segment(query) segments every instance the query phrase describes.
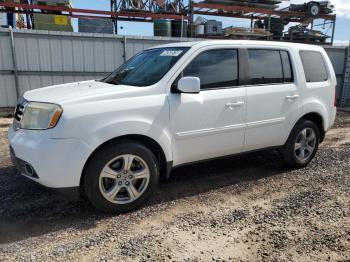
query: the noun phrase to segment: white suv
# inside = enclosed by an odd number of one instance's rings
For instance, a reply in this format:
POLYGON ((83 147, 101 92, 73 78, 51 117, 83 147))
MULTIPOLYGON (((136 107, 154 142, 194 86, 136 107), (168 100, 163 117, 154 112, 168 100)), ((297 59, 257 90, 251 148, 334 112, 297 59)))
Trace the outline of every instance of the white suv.
POLYGON ((287 164, 294 167, 305 167, 314 156, 327 131, 334 123, 336 111, 334 103, 336 82, 336 77, 330 61, 323 48, 309 45, 274 42, 244 41, 228 41, 224 40, 180 43, 159 46, 140 52, 104 79, 53 86, 26 92, 16 108, 14 124, 9 130, 9 137, 12 159, 22 174, 43 185, 48 187, 85 194, 95 207, 106 212, 124 212, 138 207, 148 199, 162 177, 168 177, 172 168, 192 162, 268 148, 279 148, 282 156, 287 164))

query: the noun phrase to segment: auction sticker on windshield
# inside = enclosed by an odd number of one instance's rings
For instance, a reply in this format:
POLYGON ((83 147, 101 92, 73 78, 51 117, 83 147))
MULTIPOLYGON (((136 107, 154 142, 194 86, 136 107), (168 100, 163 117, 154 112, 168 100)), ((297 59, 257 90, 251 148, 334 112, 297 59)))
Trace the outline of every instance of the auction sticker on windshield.
POLYGON ((160 55, 161 56, 175 56, 175 57, 179 55, 184 51, 181 50, 167 50, 163 51, 160 55))

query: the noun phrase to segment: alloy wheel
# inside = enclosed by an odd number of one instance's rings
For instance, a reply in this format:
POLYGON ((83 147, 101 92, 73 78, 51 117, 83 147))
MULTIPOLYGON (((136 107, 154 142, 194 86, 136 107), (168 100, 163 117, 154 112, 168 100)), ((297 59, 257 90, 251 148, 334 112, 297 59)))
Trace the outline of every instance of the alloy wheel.
POLYGON ((146 162, 138 156, 130 154, 125 154, 116 157, 109 161, 102 170, 99 177, 99 188, 102 195, 106 200, 116 204, 125 204, 133 202, 143 194, 147 188, 150 178, 150 171, 146 162))
POLYGON ((300 161, 302 162, 306 162, 312 155, 315 149, 317 143, 316 138, 317 140, 315 131, 311 128, 305 128, 299 133, 295 142, 294 150, 296 158, 300 161))

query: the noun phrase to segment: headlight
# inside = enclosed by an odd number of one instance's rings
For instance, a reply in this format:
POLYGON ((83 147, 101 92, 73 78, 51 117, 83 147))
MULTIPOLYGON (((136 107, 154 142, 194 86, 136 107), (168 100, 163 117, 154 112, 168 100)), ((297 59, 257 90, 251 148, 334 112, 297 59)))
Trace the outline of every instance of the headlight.
POLYGON ((23 129, 42 130, 49 129, 55 127, 58 122, 61 115, 62 115, 63 109, 59 105, 47 103, 33 102, 29 102, 25 109, 24 114, 19 124, 19 128, 23 129))

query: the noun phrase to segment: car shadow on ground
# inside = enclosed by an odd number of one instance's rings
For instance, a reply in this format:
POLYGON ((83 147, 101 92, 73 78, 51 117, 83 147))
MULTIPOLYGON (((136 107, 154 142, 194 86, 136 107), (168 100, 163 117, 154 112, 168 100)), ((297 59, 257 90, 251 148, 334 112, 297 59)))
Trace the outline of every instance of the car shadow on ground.
MULTIPOLYGON (((28 238, 69 228, 74 228, 82 230, 94 227, 97 221, 112 216, 99 213, 90 204, 83 200, 79 201, 71 201, 58 193, 45 188, 22 176, 12 167, 0 168, 0 244, 10 243, 28 238)), ((158 204, 196 195, 205 192, 219 189, 225 187, 250 181, 256 181, 262 178, 271 176, 285 172, 286 170, 280 157, 276 151, 270 150, 243 155, 183 166, 174 170, 170 179, 162 184, 154 195, 146 205, 147 208, 158 204)))

